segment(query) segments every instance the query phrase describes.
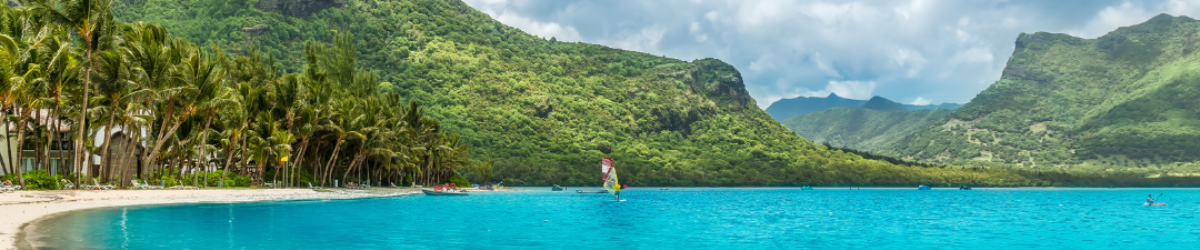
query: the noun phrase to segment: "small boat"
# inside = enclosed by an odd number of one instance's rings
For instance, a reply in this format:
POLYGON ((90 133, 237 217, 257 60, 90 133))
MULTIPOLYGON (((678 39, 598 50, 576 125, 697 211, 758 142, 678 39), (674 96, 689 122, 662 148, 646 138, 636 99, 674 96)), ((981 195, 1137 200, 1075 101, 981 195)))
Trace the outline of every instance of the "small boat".
POLYGON ((563 187, 556 184, 552 187, 551 191, 563 191, 564 189, 563 187))
POLYGON ((422 189, 422 191, 425 195, 432 196, 468 196, 468 193, 459 191, 443 191, 426 189, 422 189))
POLYGON ((578 190, 577 188, 576 192, 579 193, 609 193, 609 191, 607 190, 578 190))
POLYGON ((801 190, 812 190, 814 189, 810 186, 806 185, 802 187, 801 190))
POLYGON ((926 185, 919 185, 918 190, 922 190, 923 191, 927 190, 931 190, 931 187, 930 187, 926 185))
POLYGON ((971 190, 973 189, 969 186, 960 186, 959 190, 971 190))
POLYGON ((1152 203, 1154 204, 1146 203, 1142 203, 1146 206, 1164 206, 1167 204, 1165 203, 1152 203))

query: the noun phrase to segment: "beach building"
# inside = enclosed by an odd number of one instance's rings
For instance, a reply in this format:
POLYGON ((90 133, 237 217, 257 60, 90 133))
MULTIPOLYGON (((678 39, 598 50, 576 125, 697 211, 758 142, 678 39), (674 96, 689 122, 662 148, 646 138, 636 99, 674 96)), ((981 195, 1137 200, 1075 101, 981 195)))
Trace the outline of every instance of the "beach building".
MULTIPOLYGON (((17 169, 27 172, 38 170, 44 170, 53 175, 57 174, 66 175, 77 172, 87 173, 91 176, 99 177, 103 180, 116 180, 121 172, 135 178, 146 172, 141 166, 141 155, 145 149, 144 142, 138 141, 131 137, 123 126, 110 129, 102 127, 90 134, 90 142, 94 152, 90 152, 83 165, 77 169, 73 163, 76 151, 75 135, 71 128, 70 120, 62 119, 51 119, 51 110, 42 109, 31 113, 32 118, 27 121, 25 135, 25 145, 18 144, 18 123, 14 121, 0 127, 0 134, 5 135, 0 143, 0 176, 14 174, 17 169), (105 133, 111 133, 112 144, 109 148, 107 156, 100 156, 105 140, 105 133)), ((145 133, 145 128, 141 128, 141 132, 145 133)))
POLYGON ((26 172, 36 170, 46 170, 53 174, 62 174, 74 172, 72 164, 74 157, 74 136, 70 132, 70 121, 54 119, 50 119, 50 110, 42 109, 31 113, 32 118, 26 124, 26 144, 18 146, 18 125, 15 121, 0 127, 4 136, 4 142, 0 143, 0 157, 4 157, 0 163, 0 175, 13 174, 18 167, 26 172), (42 161, 38 161, 39 155, 43 156, 42 161))

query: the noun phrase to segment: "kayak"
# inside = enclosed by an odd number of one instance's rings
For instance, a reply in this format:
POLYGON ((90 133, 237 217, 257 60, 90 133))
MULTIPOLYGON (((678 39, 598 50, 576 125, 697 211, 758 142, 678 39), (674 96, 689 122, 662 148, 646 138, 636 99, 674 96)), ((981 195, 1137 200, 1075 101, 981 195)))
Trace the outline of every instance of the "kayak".
POLYGON ((1164 206, 1167 204, 1165 203, 1152 203, 1154 204, 1147 203, 1143 203, 1144 205, 1149 206, 1164 206))

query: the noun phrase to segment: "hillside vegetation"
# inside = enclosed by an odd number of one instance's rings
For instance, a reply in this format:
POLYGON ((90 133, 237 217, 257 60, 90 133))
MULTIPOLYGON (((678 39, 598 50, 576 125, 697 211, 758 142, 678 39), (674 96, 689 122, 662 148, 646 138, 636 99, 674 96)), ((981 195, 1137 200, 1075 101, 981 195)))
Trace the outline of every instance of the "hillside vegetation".
POLYGON ((776 120, 781 121, 797 115, 808 114, 838 107, 858 107, 866 103, 866 100, 859 100, 842 98, 834 93, 830 93, 827 97, 799 97, 788 99, 782 99, 771 104, 765 111, 771 115, 776 120))
POLYGON ((1200 170, 1200 119, 1200 53, 1200 22, 1187 17, 1175 17, 1163 14, 1137 25, 1121 28, 1093 40, 1049 33, 1021 34, 1015 43, 1016 47, 1000 79, 943 121, 916 132, 883 153, 915 160, 964 165, 981 165, 1041 169, 1109 170, 1118 169, 1173 173, 1200 170))
POLYGON ((929 126, 940 121, 953 111, 942 108, 931 110, 925 110, 893 112, 878 111, 861 107, 850 107, 848 108, 835 108, 810 114, 798 115, 783 121, 782 124, 803 137, 817 143, 827 143, 834 146, 850 148, 863 151, 874 152, 894 147, 894 143, 903 140, 905 136, 924 129, 929 126))
POLYGON ((632 185, 788 185, 811 184, 902 185, 920 184, 1035 185, 1048 184, 1007 172, 908 167, 830 149, 803 139, 772 120, 747 94, 737 69, 716 59, 685 61, 589 44, 559 42, 552 38, 535 37, 500 23, 458 1, 415 0, 411 1, 304 1, 303 8, 277 1, 121 1, 115 8, 118 20, 160 23, 178 36, 198 44, 219 45, 236 53, 256 47, 280 63, 284 71, 297 72, 304 61, 304 40, 331 41, 338 34, 352 33, 359 66, 376 74, 380 91, 398 93, 402 99, 422 103, 428 116, 438 121, 442 130, 461 135, 476 161, 471 167, 453 170, 476 181, 504 180, 508 185, 598 185, 600 158, 613 156, 623 180, 632 185))

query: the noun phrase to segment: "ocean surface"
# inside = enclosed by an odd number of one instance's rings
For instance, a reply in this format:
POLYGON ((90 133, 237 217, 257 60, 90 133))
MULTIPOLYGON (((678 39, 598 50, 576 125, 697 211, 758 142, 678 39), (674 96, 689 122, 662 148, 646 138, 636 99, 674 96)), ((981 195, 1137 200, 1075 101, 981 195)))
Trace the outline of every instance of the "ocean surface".
POLYGON ((576 194, 570 186, 566 192, 551 192, 544 188, 528 188, 530 192, 474 193, 466 197, 432 197, 421 195, 379 199, 221 204, 185 204, 96 209, 69 213, 45 219, 34 229, 45 249, 607 249, 1195 249, 1200 247, 1200 189, 979 189, 968 191, 941 189, 920 192, 915 189, 824 189, 810 190, 763 188, 635 188, 622 191, 623 202, 613 202, 610 194, 576 194), (1148 194, 1161 195, 1167 206, 1142 206, 1148 194))

